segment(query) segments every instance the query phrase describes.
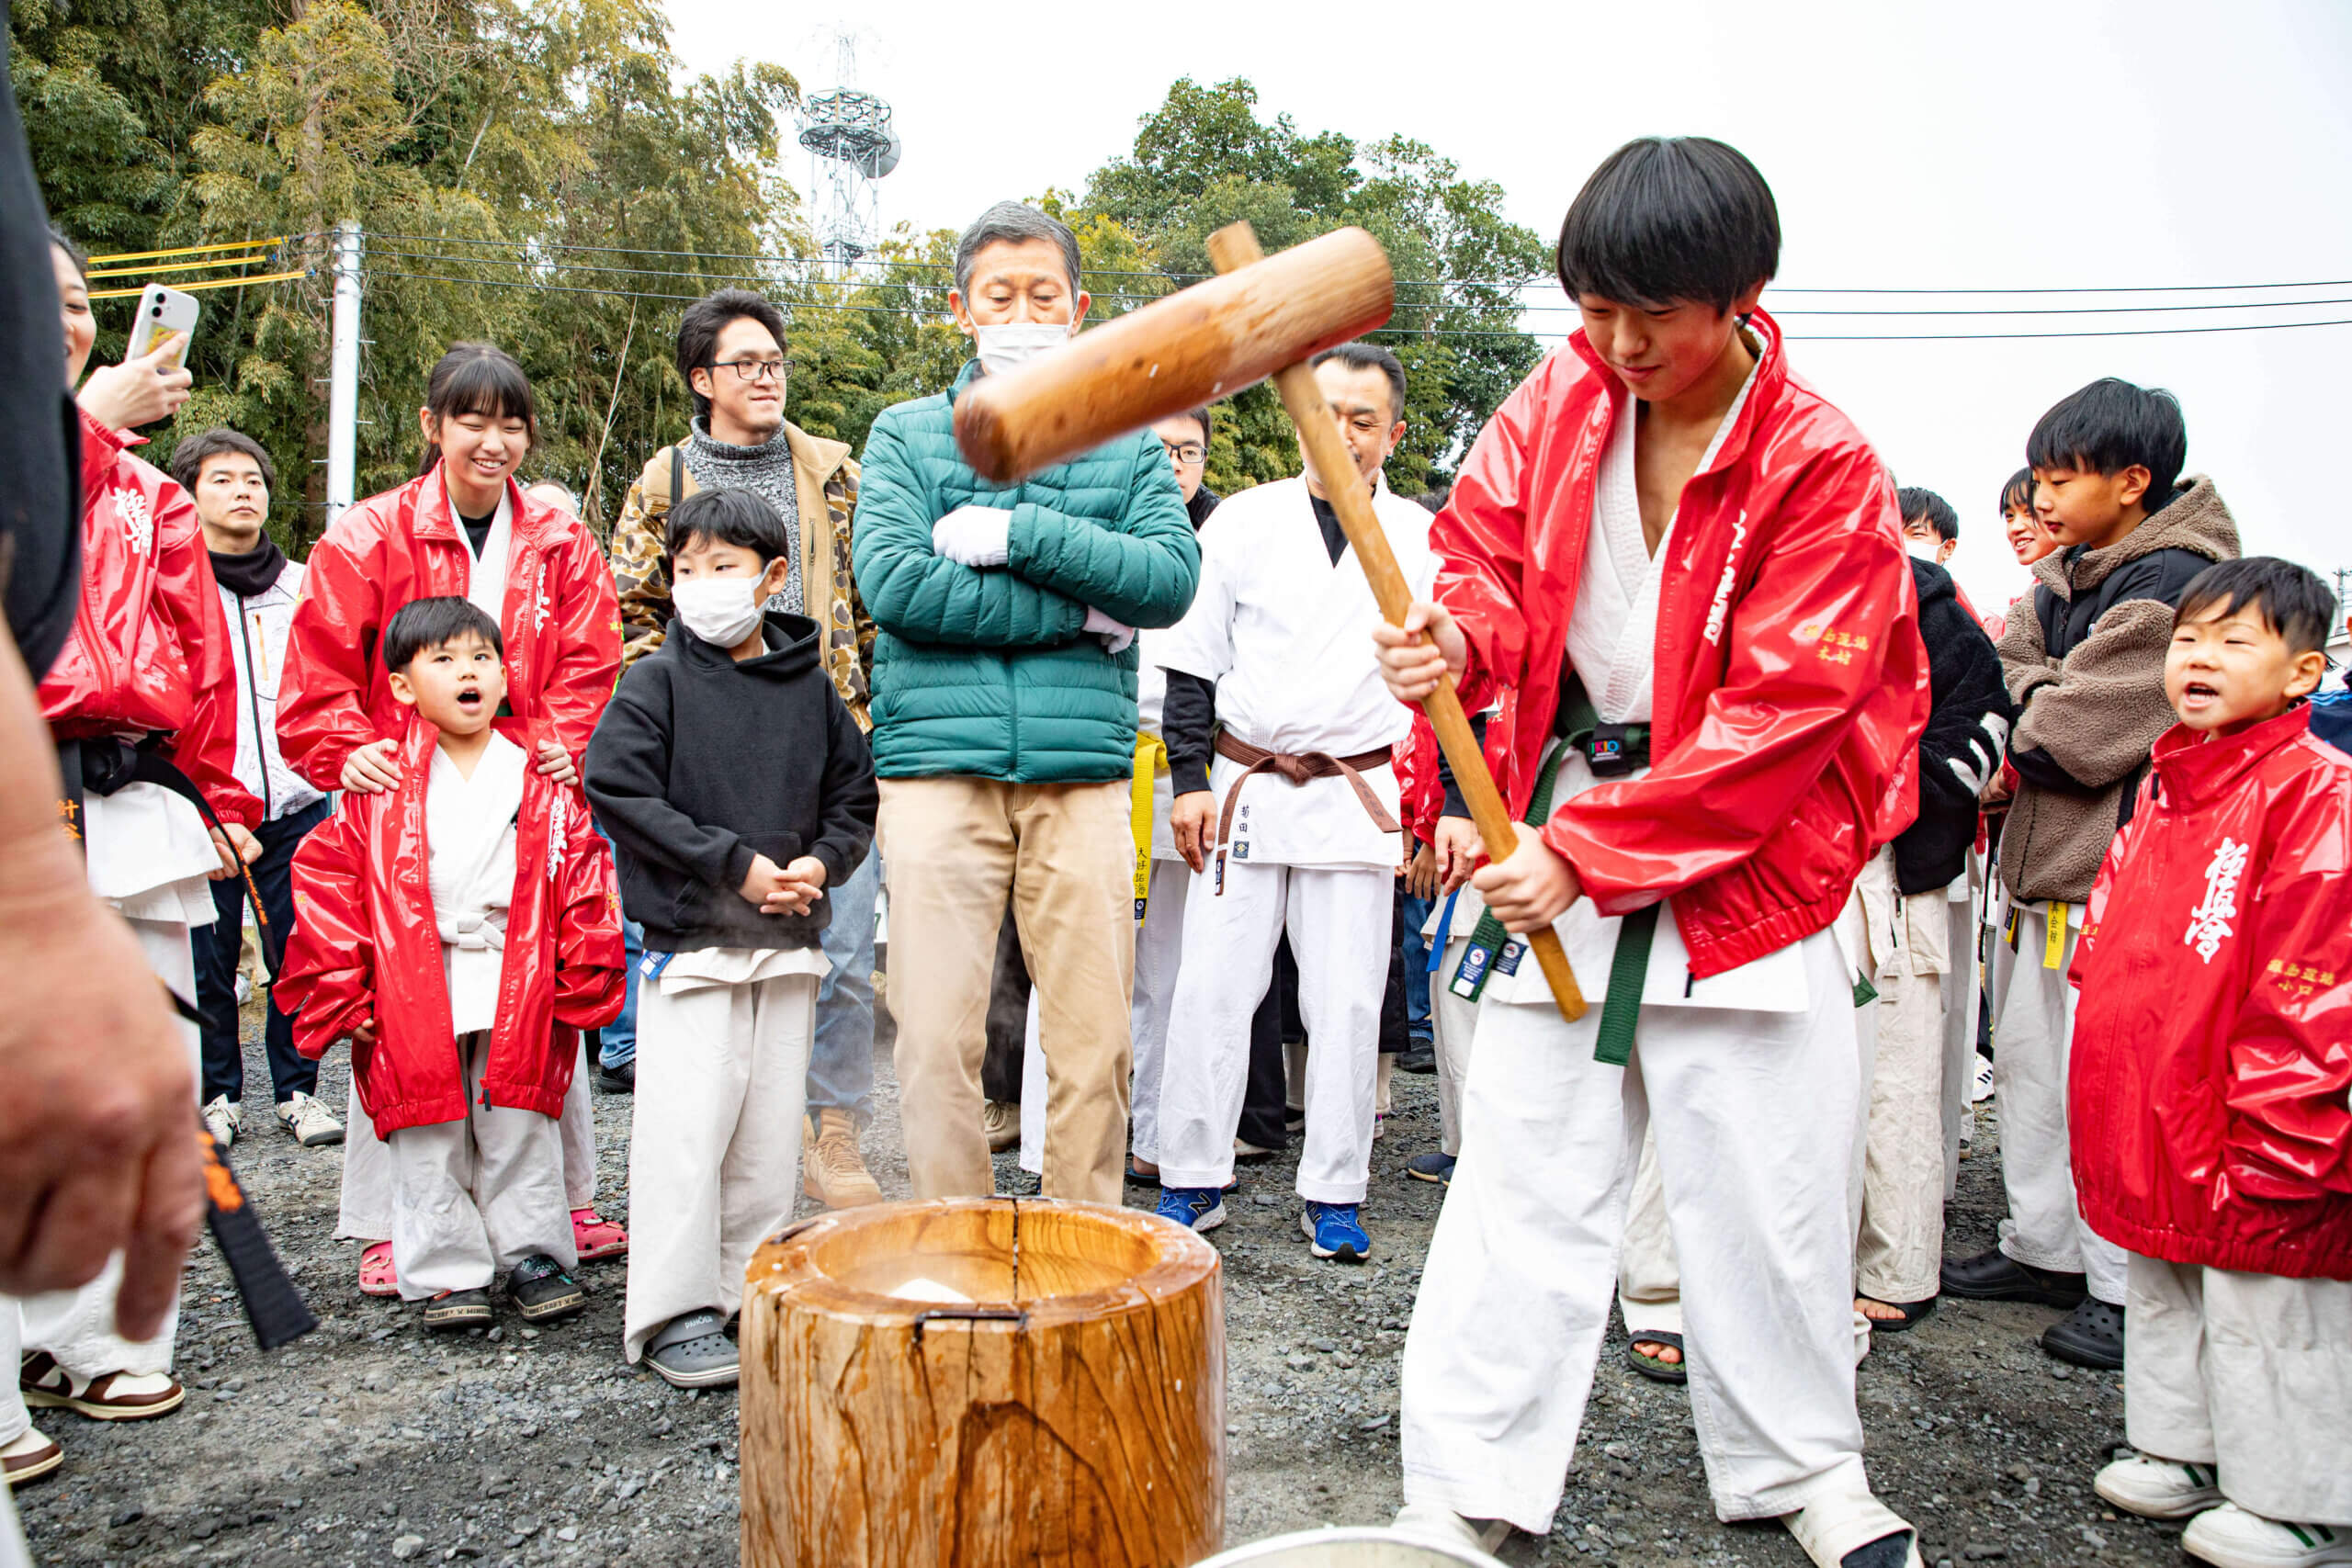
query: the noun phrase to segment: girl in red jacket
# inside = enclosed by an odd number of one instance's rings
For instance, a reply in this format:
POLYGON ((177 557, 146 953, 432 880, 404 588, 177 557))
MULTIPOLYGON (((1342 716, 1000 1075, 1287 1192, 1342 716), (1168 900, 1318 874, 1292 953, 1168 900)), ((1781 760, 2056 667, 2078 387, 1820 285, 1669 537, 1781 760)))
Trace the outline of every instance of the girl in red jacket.
POLYGON ((2192 1518, 2181 1543, 2191 1554, 2225 1568, 2352 1562, 2352 760, 2310 735, 2307 698, 2321 680, 2335 601, 2314 574, 2282 559, 2250 558, 2210 567, 2185 589, 2165 664, 2165 690, 2180 722, 2154 745, 2153 773, 2103 864, 2078 944, 2069 1111, 2075 1192, 2088 1224, 2128 1252, 2127 1435, 2139 1454, 2106 1466, 2095 1485, 2109 1503, 2154 1518, 2192 1518))
POLYGON ((299 916, 278 987, 296 1018, 297 1047, 314 1060, 340 1039, 353 1043, 355 1089, 390 1154, 393 1258, 401 1297, 422 1302, 428 1328, 460 1329, 490 1321, 489 1287, 500 1270, 523 1317, 539 1322, 580 1311, 586 1297, 568 1273, 577 1261, 557 1121, 581 1056, 578 1030, 609 1021, 622 1002, 626 966, 610 851, 592 828, 580 788, 529 767, 544 730, 493 717, 505 695, 497 626, 466 599, 441 596, 407 604, 386 626, 381 649, 394 699, 415 716, 388 757, 400 777, 390 791, 355 794, 298 850, 292 873, 299 916))
POLYGON ((1605 1333, 1630 1188, 1645 1125, 1654 1131, 1671 1237, 1681 1267, 1694 1424, 1721 1518, 1781 1517, 1821 1568, 1904 1568, 1919 1561, 1909 1526, 1870 1495, 1855 1404, 1849 1175, 1864 1088, 1855 1009, 1856 960, 1830 931, 1866 859, 1917 814, 1916 748, 1928 711, 1928 672, 1892 482, 1860 433, 1789 371, 1777 327, 1756 305, 1778 262, 1779 223, 1771 192, 1749 161, 1721 142, 1691 139, 1632 142, 1603 163, 1570 208, 1558 245, 1559 272, 1584 327, 1513 392, 1477 439, 1433 531, 1437 599, 1377 634, 1391 692, 1419 701, 1451 669, 1471 710, 1498 698, 1485 749, 1511 807, 1532 823, 1514 854, 1473 879, 1506 931, 1555 926, 1596 1007, 1566 1023, 1533 965, 1497 942, 1465 1082, 1461 1155, 1430 1252, 1402 1369, 1405 1527, 1459 1539, 1550 1527, 1605 1333))
MULTIPOLYGON (((425 447, 420 478, 353 506, 331 525, 309 556, 304 591, 289 627, 277 716, 283 759, 318 788, 366 795, 394 787, 400 778, 399 739, 407 721, 377 652, 386 626, 401 606, 423 597, 469 598, 502 628, 510 705, 515 716, 540 728, 534 767, 560 784, 577 784, 579 761, 618 677, 619 637, 616 592, 595 539, 575 516, 521 490, 514 477, 536 441, 535 397, 523 369, 490 344, 459 343, 432 370, 420 422, 425 447)), ((394 1294, 388 1245, 390 1196, 380 1141, 369 1135, 356 1091, 350 1101, 339 1234, 374 1241, 362 1254, 361 1288, 372 1294, 394 1294)), ((619 1232, 594 1212, 593 1127, 584 1081, 565 1113, 566 1145, 585 1155, 568 1163, 568 1183, 582 1248, 608 1257, 619 1232)))
MULTIPOLYGON (((72 634, 37 690, 67 791, 60 819, 83 850, 92 890, 129 922, 158 978, 189 1008, 196 998, 190 931, 216 919, 209 880, 233 874, 237 856, 259 851, 249 832, 262 807, 234 779, 235 708, 229 633, 192 500, 177 483, 132 454, 134 427, 170 416, 187 397, 188 375, 169 361, 185 344, 175 333, 145 357, 93 371, 77 396, 82 495, 81 593, 72 634), (199 795, 221 825, 214 829, 189 793, 199 795)), ((23 1303, 23 1385, 27 1403, 112 1421, 159 1416, 181 1405, 185 1392, 171 1374, 177 1312, 150 1341, 128 1342, 114 1333, 119 1258, 85 1287, 36 1296, 23 1303)), ((66 344, 66 385, 80 381, 96 337, 80 253, 59 237, 51 246, 66 344)), ((193 1066, 196 1032, 186 1029, 193 1066)))

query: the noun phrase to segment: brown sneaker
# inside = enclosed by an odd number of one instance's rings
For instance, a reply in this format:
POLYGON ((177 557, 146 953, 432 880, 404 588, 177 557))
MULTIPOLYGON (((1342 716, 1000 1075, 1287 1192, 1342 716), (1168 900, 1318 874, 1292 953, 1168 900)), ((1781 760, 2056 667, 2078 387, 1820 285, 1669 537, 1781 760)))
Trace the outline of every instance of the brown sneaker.
POLYGON ((62 1447, 35 1427, 28 1427, 18 1438, 0 1449, 0 1472, 5 1472, 6 1483, 12 1488, 50 1474, 62 1466, 63 1459, 62 1447))
POLYGON ((185 1401, 185 1388, 168 1373, 141 1374, 113 1371, 86 1381, 74 1377, 45 1349, 23 1358, 20 1368, 20 1388, 25 1404, 34 1408, 64 1408, 96 1420, 122 1421, 153 1418, 178 1409, 185 1401))
POLYGON ((1017 1147, 1021 1138, 1019 1103, 987 1100, 983 1107, 982 1129, 991 1153, 1001 1153, 1017 1147))
POLYGON ((854 1118, 843 1110, 827 1108, 809 1121, 804 1159, 804 1192, 831 1209, 842 1209, 880 1202, 882 1196, 878 1185, 863 1162, 854 1118))

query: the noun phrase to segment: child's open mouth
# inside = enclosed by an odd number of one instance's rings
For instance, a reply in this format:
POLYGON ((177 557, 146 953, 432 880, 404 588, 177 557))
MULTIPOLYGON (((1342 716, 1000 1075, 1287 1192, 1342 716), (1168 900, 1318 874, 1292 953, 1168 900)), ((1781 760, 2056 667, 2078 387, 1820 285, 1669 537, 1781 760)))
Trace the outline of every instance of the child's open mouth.
POLYGON ((2207 682, 2192 681, 2184 684, 2183 696, 2185 701, 2216 701, 2220 695, 2218 689, 2207 682))
POLYGON ((460 706, 469 710, 476 709, 481 705, 482 694, 477 689, 466 689, 457 693, 456 701, 460 706))

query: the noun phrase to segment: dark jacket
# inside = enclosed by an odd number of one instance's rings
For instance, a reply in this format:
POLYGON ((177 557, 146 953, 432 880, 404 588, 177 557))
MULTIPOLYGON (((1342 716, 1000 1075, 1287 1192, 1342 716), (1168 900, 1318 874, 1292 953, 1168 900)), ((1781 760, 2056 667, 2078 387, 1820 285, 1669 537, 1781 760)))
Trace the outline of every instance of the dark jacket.
POLYGON ((2009 754, 2021 781, 2003 829, 2001 868, 2004 883, 2017 900, 2085 901, 2120 823, 2126 819, 2154 740, 2176 722, 2162 682, 2175 606, 2188 581, 2209 565, 2239 556, 2238 531, 2210 479, 2199 476, 2183 483, 2165 504, 2114 546, 2095 552, 2075 546, 2037 561, 2032 604, 2011 613, 1998 647, 2007 687, 2018 711, 2009 754))
POLYGON ((1920 741, 1920 802, 1918 818, 1894 843, 1898 888, 1905 896, 1947 886, 1964 871, 1975 834, 1979 793, 1999 765, 2014 709, 2003 685, 2001 664, 1990 637, 1961 604, 1953 580, 1941 566, 1914 558, 1910 565, 1919 602, 1919 629, 1929 660, 1931 711, 1920 741))
POLYGON ((2352 677, 2333 690, 2317 693, 2311 700, 2310 727, 2312 734, 2324 741, 2347 752, 2352 752, 2352 677))
POLYGON ((775 612, 765 616, 768 652, 739 663, 673 620, 662 645, 628 669, 587 749, 586 786, 596 818, 616 844, 624 908, 643 927, 646 950, 667 953, 718 947, 814 947, 830 919, 830 900, 820 898, 807 915, 766 915, 741 895, 741 886, 759 853, 781 866, 806 853, 825 864, 828 888, 840 886, 871 848, 878 795, 867 742, 820 661, 818 626, 808 616, 775 612))

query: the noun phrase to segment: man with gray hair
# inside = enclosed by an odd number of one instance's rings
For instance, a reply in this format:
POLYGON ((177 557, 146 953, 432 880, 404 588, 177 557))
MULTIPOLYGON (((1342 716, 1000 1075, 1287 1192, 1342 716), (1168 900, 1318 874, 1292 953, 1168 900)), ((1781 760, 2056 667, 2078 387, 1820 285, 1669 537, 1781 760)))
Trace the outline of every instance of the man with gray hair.
POLYGON ((1128 1012, 1134 951, 1130 789, 1136 765, 1138 673, 1135 629, 1171 626, 1192 603, 1200 558, 1182 498, 1158 439, 1140 431, 1010 486, 989 483, 962 460, 953 438, 954 402, 981 376, 1004 371, 1066 343, 1087 313, 1076 239, 1068 227, 1036 209, 1009 201, 990 208, 959 239, 950 309, 978 351, 948 391, 887 409, 875 422, 864 457, 864 497, 853 546, 856 585, 877 626, 870 711, 895 956, 891 997, 909 1168, 916 1198, 989 1194, 994 1187, 978 1083, 991 964, 1008 895, 1036 990, 1048 1082, 1043 1190, 1051 1196, 1119 1203, 1128 1104, 1128 1012))

